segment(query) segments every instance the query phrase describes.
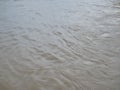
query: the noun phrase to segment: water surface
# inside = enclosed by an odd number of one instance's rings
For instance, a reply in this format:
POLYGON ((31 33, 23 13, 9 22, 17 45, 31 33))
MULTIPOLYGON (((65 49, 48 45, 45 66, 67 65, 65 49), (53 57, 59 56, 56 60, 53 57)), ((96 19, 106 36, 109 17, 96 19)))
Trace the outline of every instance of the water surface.
POLYGON ((120 90, 120 4, 119 0, 0 0, 0 90, 120 90))

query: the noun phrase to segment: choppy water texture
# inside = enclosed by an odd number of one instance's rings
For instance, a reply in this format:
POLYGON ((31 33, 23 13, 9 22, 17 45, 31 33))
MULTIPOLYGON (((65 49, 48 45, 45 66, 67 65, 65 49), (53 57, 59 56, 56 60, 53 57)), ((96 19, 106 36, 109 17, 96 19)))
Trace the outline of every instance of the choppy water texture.
POLYGON ((120 0, 0 0, 0 90, 120 90, 120 0))

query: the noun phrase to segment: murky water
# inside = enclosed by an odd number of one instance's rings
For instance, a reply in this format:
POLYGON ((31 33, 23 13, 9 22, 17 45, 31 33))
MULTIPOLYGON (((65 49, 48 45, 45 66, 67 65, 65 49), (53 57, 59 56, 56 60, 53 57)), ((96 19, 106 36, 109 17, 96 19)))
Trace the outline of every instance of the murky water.
POLYGON ((0 90, 120 90, 120 0, 0 0, 0 90))

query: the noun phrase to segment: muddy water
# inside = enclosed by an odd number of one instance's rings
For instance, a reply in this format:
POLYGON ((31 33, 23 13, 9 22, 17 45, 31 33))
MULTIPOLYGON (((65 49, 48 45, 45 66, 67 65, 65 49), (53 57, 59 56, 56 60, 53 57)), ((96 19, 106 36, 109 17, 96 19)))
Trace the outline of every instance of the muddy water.
POLYGON ((120 90, 120 4, 119 0, 0 0, 0 90, 120 90))

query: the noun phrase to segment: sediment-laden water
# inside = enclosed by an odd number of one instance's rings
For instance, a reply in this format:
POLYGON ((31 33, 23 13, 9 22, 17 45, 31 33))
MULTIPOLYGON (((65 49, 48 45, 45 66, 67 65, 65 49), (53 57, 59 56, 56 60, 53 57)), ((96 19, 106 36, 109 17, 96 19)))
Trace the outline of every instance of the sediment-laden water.
POLYGON ((0 90, 120 90, 120 4, 119 0, 0 0, 0 90))

